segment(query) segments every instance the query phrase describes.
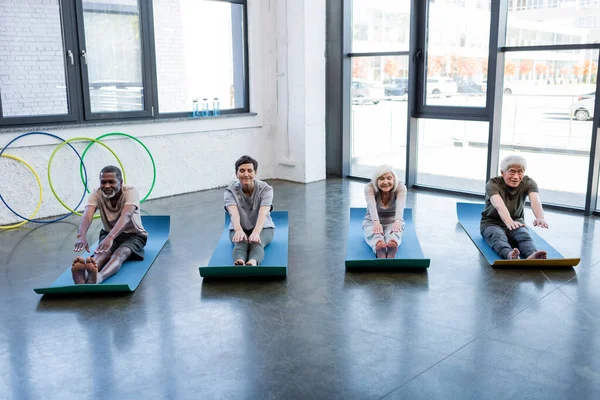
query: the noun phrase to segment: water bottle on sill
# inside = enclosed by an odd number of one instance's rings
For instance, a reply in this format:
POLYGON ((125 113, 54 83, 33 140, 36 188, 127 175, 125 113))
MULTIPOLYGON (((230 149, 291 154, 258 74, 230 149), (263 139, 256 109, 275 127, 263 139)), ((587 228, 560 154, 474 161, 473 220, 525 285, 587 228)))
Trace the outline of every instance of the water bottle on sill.
POLYGON ((213 115, 217 116, 220 115, 220 107, 219 100, 216 96, 213 100, 213 115))
POLYGON ((203 98, 202 107, 202 116, 205 117, 209 116, 210 115, 209 110, 209 105, 208 100, 207 98, 203 98))
POLYGON ((198 100, 197 98, 193 100, 192 118, 193 117, 198 117, 200 116, 198 100))

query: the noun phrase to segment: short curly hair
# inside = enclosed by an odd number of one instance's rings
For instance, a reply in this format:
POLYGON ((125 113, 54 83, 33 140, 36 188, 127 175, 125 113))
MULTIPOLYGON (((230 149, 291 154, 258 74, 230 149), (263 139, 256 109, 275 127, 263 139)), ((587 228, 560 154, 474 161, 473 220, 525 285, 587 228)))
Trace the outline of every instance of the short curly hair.
POLYGON ((108 165, 101 169, 99 176, 100 174, 100 176, 105 173, 114 173, 117 180, 122 181, 123 181, 122 177, 122 173, 120 169, 117 167, 112 165, 108 165))

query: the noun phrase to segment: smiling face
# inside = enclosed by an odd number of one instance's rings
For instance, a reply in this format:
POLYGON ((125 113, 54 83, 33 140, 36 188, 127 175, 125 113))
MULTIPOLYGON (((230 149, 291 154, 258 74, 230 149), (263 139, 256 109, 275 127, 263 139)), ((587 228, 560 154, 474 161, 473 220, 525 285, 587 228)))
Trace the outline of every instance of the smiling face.
POLYGON ((525 170, 522 167, 518 165, 508 167, 507 171, 501 171, 501 175, 503 178, 507 186, 514 188, 518 187, 521 182, 522 182, 525 170))
POLYGON ((377 178, 377 185, 379 190, 383 192, 388 192, 393 190, 395 182, 394 181, 394 175, 390 172, 389 172, 382 175, 377 178))
POLYGON ((112 173, 104 173, 100 174, 100 185, 103 197, 107 199, 111 199, 118 195, 121 190, 122 181, 117 178, 115 173, 111 172, 112 173))
POLYGON ((252 184, 256 176, 256 172, 252 163, 245 164, 241 164, 237 169, 236 176, 243 185, 248 185, 252 184))

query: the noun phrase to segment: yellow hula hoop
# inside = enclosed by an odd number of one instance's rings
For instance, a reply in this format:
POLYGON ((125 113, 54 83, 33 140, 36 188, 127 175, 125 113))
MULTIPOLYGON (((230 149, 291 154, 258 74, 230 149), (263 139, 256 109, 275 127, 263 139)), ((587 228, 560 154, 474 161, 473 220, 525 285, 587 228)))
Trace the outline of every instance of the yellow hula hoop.
MULTIPOLYGON (((104 143, 99 140, 91 138, 85 137, 77 137, 66 140, 57 146, 53 152, 49 160, 47 169, 49 186, 52 192, 61 205, 70 212, 78 216, 82 216, 82 214, 72 209, 63 202, 57 194, 53 186, 51 178, 51 164, 56 153, 65 145, 71 142, 76 141, 91 141, 95 143, 99 144, 105 148, 114 156, 118 163, 121 169, 123 176, 123 180, 126 184, 126 177, 124 168, 120 160, 113 150, 104 143)), ((98 218, 100 216, 95 214, 94 218, 98 218)))
MULTIPOLYGON (((39 198, 38 203, 35 209, 29 219, 33 219, 33 218, 37 213, 41 207, 43 198, 42 193, 42 186, 41 181, 38 175, 31 165, 22 159, 18 157, 3 153, 2 156, 10 159, 14 160, 23 164, 32 172, 36 179, 38 184, 39 190, 39 198)), ((29 222, 26 220, 19 223, 11 225, 5 226, 0 226, 0 229, 10 229, 17 228, 29 222)))

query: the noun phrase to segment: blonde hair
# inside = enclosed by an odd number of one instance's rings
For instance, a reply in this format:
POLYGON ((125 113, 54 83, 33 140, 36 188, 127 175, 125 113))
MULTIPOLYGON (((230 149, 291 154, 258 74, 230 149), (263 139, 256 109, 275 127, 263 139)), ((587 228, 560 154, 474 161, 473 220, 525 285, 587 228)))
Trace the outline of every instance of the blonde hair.
POLYGON ((524 171, 527 169, 527 162, 525 158, 521 156, 517 155, 509 155, 504 158, 501 162, 500 168, 502 172, 506 172, 510 167, 517 166, 521 167, 524 171))
POLYGON ((375 192, 379 192, 379 188, 377 184, 377 180, 383 175, 387 173, 391 173, 394 178, 394 183, 393 192, 396 191, 400 183, 397 175, 392 166, 385 164, 377 168, 372 176, 371 180, 371 184, 373 185, 375 192))

